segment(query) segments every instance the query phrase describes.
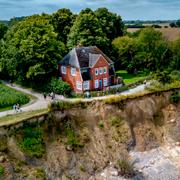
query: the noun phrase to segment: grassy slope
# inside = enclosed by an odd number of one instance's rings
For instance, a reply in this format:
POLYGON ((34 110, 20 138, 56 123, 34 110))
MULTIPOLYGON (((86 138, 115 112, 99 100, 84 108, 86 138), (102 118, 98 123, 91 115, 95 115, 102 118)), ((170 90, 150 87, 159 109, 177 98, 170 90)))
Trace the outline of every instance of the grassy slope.
POLYGON ((128 74, 126 70, 120 70, 116 72, 116 74, 124 79, 125 84, 129 84, 137 82, 146 78, 146 77, 148 77, 143 74, 134 75, 132 74, 128 74))

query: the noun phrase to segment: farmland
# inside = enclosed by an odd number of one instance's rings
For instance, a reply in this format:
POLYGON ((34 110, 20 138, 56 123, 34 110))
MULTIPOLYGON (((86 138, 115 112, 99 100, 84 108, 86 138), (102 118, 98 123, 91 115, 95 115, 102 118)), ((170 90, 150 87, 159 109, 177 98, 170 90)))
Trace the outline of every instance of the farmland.
MULTIPOLYGON (((170 28, 166 28, 162 27, 164 28, 157 28, 155 29, 163 33, 164 37, 169 41, 173 41, 177 39, 179 36, 180 38, 180 28, 172 28, 168 27, 170 28)), ((130 32, 135 32, 141 29, 139 28, 128 28, 127 31, 130 32)))

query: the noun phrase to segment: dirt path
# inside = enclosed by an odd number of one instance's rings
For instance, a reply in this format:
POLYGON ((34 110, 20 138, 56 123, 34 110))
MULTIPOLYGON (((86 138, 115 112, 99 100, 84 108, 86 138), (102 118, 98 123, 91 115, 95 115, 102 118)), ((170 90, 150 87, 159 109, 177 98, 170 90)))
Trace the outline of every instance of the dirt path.
MULTIPOLYGON (((25 112, 34 110, 38 110, 48 108, 48 105, 51 101, 51 99, 49 98, 44 99, 43 95, 39 93, 33 91, 26 88, 15 85, 13 87, 6 83, 6 85, 14 89, 36 97, 37 99, 32 102, 31 100, 31 102, 27 104, 22 107, 21 108, 22 112, 25 112)), ((82 101, 86 101, 101 100, 114 96, 125 95, 134 94, 143 91, 145 87, 144 83, 143 85, 140 85, 135 88, 131 89, 115 95, 110 95, 98 97, 95 97, 87 99, 81 99, 82 101)), ((64 98, 63 96, 57 95, 56 94, 56 99, 59 100, 73 102, 71 101, 76 101, 77 99, 64 98)), ((6 111, 0 112, 0 117, 1 117, 8 115, 16 113, 14 111, 14 110, 10 110, 6 111)))

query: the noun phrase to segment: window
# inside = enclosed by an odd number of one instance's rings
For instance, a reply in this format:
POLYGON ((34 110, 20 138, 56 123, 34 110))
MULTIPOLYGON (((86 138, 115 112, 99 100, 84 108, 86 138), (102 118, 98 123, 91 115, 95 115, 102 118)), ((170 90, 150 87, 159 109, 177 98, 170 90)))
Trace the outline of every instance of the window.
POLYGON ((107 78, 105 78, 104 77, 103 82, 104 87, 106 87, 108 85, 107 82, 107 78))
POLYGON ((97 80, 95 80, 95 84, 94 85, 95 89, 99 88, 99 81, 97 80))
POLYGON ((104 67, 104 74, 108 73, 107 72, 107 67, 104 67))
POLYGON ((76 87, 78 90, 82 90, 82 83, 80 81, 76 81, 76 87))
POLYGON ((71 67, 71 74, 72 76, 76 76, 76 68, 71 67))
POLYGON ((66 74, 66 67, 65 66, 61 66, 61 72, 62 74, 66 74))
POLYGON ((84 91, 85 90, 89 90, 89 81, 84 81, 83 86, 84 91))
POLYGON ((103 74, 103 68, 99 68, 99 74, 103 74))
POLYGON ((95 75, 98 75, 98 68, 95 68, 95 75))

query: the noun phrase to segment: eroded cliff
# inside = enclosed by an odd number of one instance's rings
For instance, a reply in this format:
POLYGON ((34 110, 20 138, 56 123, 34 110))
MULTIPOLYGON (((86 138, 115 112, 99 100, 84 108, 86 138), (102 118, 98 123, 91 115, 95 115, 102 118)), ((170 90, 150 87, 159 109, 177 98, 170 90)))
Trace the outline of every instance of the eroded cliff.
MULTIPOLYGON (((133 99, 111 102, 96 101, 87 103, 81 103, 69 108, 52 111, 49 115, 39 122, 33 121, 24 123, 19 127, 6 129, 7 133, 1 135, 0 150, 0 165, 5 168, 2 178, 9 179, 64 179, 103 179, 103 176, 99 175, 105 168, 110 166, 116 169, 115 177, 118 179, 124 175, 126 177, 139 177, 147 179, 143 171, 137 168, 133 172, 129 166, 124 171, 122 168, 122 159, 132 161, 136 159, 131 158, 139 155, 131 156, 135 152, 150 152, 161 147, 168 146, 175 146, 178 152, 180 137, 179 126, 180 128, 180 104, 173 104, 169 101, 172 92, 165 92, 165 93, 149 95, 133 99)), ((174 161, 174 171, 178 172, 179 165, 178 163, 179 159, 172 157, 172 164, 174 161)), ((180 178, 177 172, 172 178, 176 179, 180 178)))

